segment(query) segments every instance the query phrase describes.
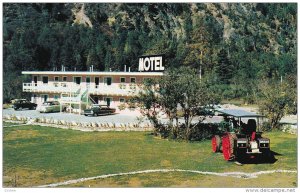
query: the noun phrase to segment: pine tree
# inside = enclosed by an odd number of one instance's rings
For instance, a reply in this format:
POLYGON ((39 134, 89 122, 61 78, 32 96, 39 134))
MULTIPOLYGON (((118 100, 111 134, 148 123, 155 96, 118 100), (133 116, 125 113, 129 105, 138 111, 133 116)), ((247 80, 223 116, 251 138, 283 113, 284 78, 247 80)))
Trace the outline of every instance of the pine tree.
POLYGON ((228 84, 230 83, 230 79, 233 77, 233 73, 234 69, 232 64, 229 59, 227 53, 225 49, 223 49, 219 52, 218 57, 218 62, 216 68, 216 72, 219 78, 220 82, 224 84, 228 84))

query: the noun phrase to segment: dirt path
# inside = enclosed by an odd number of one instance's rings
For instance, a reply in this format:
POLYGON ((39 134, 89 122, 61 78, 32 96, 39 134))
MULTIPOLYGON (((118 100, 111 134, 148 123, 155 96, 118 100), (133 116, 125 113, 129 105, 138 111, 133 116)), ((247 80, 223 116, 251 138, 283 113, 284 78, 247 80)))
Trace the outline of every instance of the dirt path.
POLYGON ((37 188, 55 187, 60 186, 74 184, 81 182, 98 179, 102 179, 116 176, 131 175, 148 173, 167 172, 185 172, 201 174, 206 175, 212 175, 225 177, 244 178, 242 179, 256 178, 260 175, 264 174, 281 173, 297 173, 297 171, 293 170, 277 170, 261 171, 252 173, 238 172, 227 172, 223 173, 211 172, 200 171, 194 170, 171 169, 156 169, 154 170, 150 170, 136 171, 124 173, 120 173, 103 175, 85 178, 81 178, 72 180, 70 180, 63 182, 56 183, 45 185, 37 186, 37 188))

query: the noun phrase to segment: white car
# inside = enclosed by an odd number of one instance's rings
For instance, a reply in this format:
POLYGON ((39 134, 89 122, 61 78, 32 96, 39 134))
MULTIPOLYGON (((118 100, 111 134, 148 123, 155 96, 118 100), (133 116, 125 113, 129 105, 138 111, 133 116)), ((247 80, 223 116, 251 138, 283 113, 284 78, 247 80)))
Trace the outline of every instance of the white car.
MULTIPOLYGON (((40 106, 36 109, 41 113, 57 112, 60 112, 60 103, 57 101, 47 101, 45 102, 40 106)), ((63 110, 63 107, 62 108, 63 110)))

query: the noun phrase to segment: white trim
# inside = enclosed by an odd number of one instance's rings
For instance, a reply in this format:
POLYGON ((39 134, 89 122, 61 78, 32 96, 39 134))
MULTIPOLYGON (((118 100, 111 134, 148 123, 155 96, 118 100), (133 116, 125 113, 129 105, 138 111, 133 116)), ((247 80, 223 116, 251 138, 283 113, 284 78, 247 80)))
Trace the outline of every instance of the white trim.
POLYGON ((75 71, 22 71, 22 74, 42 75, 46 74, 51 75, 49 74, 56 75, 75 75, 73 76, 80 75, 92 75, 99 76, 103 75, 110 76, 121 76, 119 75, 126 76, 162 76, 163 74, 163 72, 106 72, 100 71, 102 72, 97 72, 75 71))

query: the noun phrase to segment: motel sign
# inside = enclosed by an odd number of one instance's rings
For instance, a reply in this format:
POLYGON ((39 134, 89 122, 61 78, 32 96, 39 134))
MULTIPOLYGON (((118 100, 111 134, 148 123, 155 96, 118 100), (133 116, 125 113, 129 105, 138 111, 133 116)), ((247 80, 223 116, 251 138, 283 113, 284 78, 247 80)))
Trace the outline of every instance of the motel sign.
POLYGON ((138 71, 143 72, 161 72, 165 70, 164 65, 164 59, 165 59, 164 55, 150 55, 146 56, 143 56, 139 57, 139 66, 138 71))

